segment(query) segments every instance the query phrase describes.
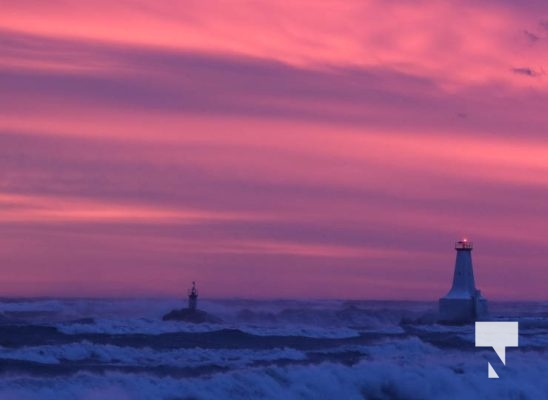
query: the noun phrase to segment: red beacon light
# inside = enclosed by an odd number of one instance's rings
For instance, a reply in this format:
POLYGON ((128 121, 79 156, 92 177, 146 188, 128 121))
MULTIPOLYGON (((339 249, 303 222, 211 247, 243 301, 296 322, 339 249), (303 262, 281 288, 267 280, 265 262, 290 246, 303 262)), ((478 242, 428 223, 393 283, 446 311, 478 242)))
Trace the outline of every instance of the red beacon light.
POLYGON ((473 245, 471 241, 470 242, 467 238, 463 238, 463 239, 455 243, 455 249, 458 250, 471 250, 473 249, 473 245))

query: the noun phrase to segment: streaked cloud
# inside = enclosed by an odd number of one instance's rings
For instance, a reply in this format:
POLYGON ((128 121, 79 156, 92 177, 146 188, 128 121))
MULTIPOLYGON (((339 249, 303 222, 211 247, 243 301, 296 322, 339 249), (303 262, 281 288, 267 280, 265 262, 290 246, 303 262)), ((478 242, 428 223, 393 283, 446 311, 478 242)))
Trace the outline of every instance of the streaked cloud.
POLYGON ((309 2, 258 2, 239 7, 223 2, 99 2, 11 2, 0 17, 0 197, 1 264, 17 266, 0 277, 0 289, 9 294, 160 294, 175 294, 190 280, 206 281, 212 295, 433 298, 444 293, 452 271, 452 242, 465 234, 477 242, 478 280, 485 291, 499 294, 509 278, 531 298, 544 297, 545 224, 541 216, 548 212, 547 113, 548 93, 544 76, 546 35, 538 18, 548 11, 543 2, 533 2, 526 8, 511 0, 495 3, 459 2, 324 2, 311 7, 309 2))
POLYGON ((516 68, 512 68, 512 71, 517 74, 525 75, 531 77, 537 77, 543 75, 544 75, 544 73, 539 71, 536 71, 530 68, 526 67, 520 67, 516 68))

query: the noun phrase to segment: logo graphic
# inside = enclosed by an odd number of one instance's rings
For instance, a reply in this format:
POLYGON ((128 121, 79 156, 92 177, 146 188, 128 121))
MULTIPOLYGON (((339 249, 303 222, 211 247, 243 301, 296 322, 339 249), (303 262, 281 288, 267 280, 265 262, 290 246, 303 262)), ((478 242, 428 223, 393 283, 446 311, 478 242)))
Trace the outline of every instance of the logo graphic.
MULTIPOLYGON (((518 322, 475 322, 475 347, 492 347, 501 360, 504 365, 506 365, 505 354, 506 347, 518 347, 518 322)), ((500 378, 489 362, 488 361, 488 378, 500 378)))

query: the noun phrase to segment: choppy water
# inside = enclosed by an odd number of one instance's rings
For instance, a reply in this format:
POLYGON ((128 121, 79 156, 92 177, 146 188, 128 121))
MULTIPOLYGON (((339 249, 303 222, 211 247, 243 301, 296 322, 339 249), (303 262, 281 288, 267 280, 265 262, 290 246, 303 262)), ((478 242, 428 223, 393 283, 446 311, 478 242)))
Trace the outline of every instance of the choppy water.
POLYGON ((548 399, 548 304, 534 303, 490 304, 493 318, 520 321, 520 347, 507 349, 507 366, 498 363, 493 350, 474 348, 474 326, 447 326, 407 323, 434 310, 437 304, 406 302, 280 301, 218 300, 200 302, 200 308, 222 319, 219 324, 197 324, 161 321, 163 313, 183 305, 179 300, 20 299, 2 299, 0 303, 0 399, 257 399, 366 399, 375 400, 420 399, 548 399), (501 377, 497 380, 487 378, 487 360, 491 362, 501 377))

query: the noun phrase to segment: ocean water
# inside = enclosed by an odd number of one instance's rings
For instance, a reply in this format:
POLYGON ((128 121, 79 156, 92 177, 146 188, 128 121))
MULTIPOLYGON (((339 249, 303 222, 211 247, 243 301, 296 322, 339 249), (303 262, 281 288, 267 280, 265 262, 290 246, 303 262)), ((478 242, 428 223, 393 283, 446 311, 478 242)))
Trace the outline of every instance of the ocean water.
POLYGON ((520 322, 519 348, 507 348, 506 366, 500 362, 492 349, 474 347, 474 326, 450 326, 419 322, 436 309, 436 303, 364 301, 301 301, 201 300, 198 307, 221 319, 220 323, 198 324, 162 321, 161 316, 172 309, 184 306, 183 300, 174 299, 0 299, 0 400, 51 399, 164 399, 168 400, 215 399, 357 399, 380 400, 418 399, 548 399, 548 303, 489 303, 493 320, 511 320, 520 322), (487 379, 487 361, 493 365, 501 379, 487 379))

